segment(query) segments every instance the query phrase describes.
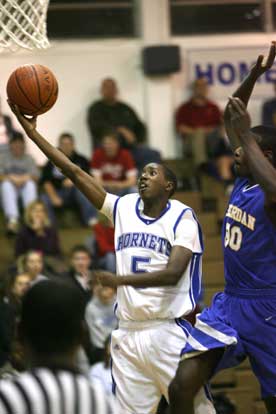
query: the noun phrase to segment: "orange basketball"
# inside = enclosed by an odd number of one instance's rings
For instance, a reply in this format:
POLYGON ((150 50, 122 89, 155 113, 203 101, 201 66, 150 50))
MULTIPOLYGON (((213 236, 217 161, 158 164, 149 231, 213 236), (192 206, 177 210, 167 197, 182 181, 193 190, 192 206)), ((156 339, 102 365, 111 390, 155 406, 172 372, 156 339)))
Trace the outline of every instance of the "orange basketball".
POLYGON ((10 76, 7 83, 7 95, 10 101, 18 106, 22 113, 28 115, 39 115, 48 111, 56 102, 58 95, 58 83, 53 73, 47 67, 37 64, 28 64, 17 68, 10 76))

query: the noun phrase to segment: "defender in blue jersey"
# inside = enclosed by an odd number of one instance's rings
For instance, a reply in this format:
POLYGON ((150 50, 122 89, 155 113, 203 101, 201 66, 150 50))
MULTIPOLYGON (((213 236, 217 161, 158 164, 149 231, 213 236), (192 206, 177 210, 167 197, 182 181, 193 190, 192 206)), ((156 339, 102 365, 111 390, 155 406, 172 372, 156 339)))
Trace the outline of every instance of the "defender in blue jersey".
POLYGON ((193 401, 197 390, 219 370, 237 365, 248 356, 252 368, 260 384, 262 397, 270 414, 276 414, 276 129, 264 126, 250 128, 250 118, 246 108, 256 81, 274 62, 276 50, 275 43, 272 43, 268 57, 259 56, 258 60, 233 96, 229 100, 225 112, 225 123, 228 136, 234 150, 237 178, 224 219, 222 232, 224 255, 225 291, 214 296, 211 307, 206 309, 199 315, 182 352, 182 358, 176 376, 170 386, 171 414, 194 414, 193 401))

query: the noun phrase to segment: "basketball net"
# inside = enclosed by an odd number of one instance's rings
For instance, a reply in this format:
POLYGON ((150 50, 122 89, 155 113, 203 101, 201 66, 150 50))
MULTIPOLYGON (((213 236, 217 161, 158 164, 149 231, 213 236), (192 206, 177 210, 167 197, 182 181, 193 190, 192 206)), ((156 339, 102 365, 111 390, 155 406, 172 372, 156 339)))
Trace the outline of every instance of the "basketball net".
POLYGON ((15 51, 21 48, 32 50, 36 48, 40 49, 44 49, 50 46, 47 36, 46 23, 47 12, 49 0, 0 0, 0 52, 3 52, 4 50, 15 51))

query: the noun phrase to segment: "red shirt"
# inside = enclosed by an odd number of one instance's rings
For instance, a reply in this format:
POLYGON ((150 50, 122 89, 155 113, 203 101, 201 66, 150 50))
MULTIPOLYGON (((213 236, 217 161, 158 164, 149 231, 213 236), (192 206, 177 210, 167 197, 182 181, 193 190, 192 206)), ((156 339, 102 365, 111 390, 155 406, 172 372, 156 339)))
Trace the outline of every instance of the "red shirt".
POLYGON ((104 181, 120 181, 124 180, 127 176, 132 174, 136 174, 136 170, 134 161, 131 154, 128 150, 124 149, 120 149, 117 155, 113 159, 108 158, 102 148, 97 148, 92 157, 91 163, 91 167, 96 176, 97 172, 104 181))
POLYGON ((105 226, 100 223, 97 223, 93 228, 96 241, 97 245, 97 252, 100 257, 101 257, 110 252, 114 252, 114 228, 112 227, 105 226))
POLYGON ((205 106, 200 106, 196 105, 190 100, 179 107, 176 113, 176 127, 183 124, 193 128, 208 127, 213 127, 221 125, 221 114, 220 110, 217 105, 212 102, 207 100, 205 106))

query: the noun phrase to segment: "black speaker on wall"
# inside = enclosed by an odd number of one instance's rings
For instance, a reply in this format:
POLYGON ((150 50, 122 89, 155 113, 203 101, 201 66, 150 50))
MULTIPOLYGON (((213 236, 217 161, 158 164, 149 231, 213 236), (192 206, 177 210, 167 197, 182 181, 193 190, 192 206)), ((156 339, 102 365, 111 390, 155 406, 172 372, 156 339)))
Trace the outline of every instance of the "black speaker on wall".
POLYGON ((181 65, 180 50, 179 46, 171 45, 156 45, 154 46, 145 47, 142 51, 142 56, 143 68, 145 75, 166 75, 180 71, 181 65))

